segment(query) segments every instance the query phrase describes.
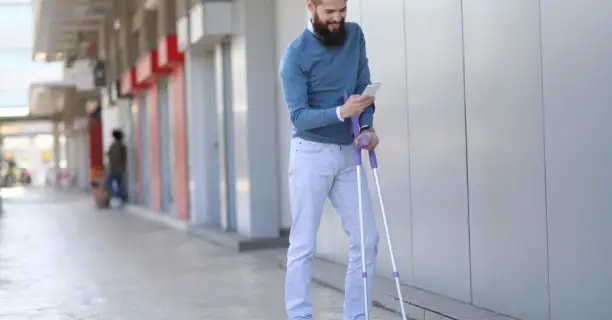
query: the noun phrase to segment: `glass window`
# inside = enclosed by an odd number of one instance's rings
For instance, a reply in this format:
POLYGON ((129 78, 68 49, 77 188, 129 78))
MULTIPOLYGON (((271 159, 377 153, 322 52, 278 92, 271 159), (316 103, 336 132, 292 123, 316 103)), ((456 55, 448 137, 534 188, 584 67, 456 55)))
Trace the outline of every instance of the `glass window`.
POLYGON ((30 148, 30 138, 28 137, 20 137, 16 136, 14 137, 5 137, 3 143, 4 141, 4 147, 7 149, 26 149, 30 148))
POLYGON ((21 89, 19 90, 0 90, 0 107, 24 106, 28 106, 29 96, 29 89, 21 89))
POLYGON ((34 139, 34 143, 36 147, 42 149, 46 149, 52 147, 53 143, 53 135, 51 134, 38 134, 40 135, 36 135, 34 139))
POLYGON ((12 31, 14 32, 15 29, 33 29, 33 24, 32 9, 29 4, 6 4, 4 5, 0 5, 0 33, 6 33, 12 31))

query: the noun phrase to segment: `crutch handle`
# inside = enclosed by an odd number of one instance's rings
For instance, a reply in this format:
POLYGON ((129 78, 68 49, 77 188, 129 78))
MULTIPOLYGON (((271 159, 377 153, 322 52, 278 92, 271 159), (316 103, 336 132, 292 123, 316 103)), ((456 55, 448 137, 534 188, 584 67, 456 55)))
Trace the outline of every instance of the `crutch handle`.
POLYGON ((377 157, 375 151, 373 150, 368 152, 369 154, 370 163, 372 168, 373 169, 377 169, 378 167, 377 157))
MULTIPOLYGON (((355 161, 356 165, 362 165, 362 160, 361 149, 370 144, 369 136, 362 136, 359 140, 355 152, 355 161)), ((350 120, 352 121, 353 133, 355 138, 359 137, 360 133, 360 126, 359 122, 360 116, 355 116, 350 120)), ((369 151, 369 155, 370 163, 372 168, 378 168, 378 164, 376 155, 374 151, 369 151)), ((348 99, 348 96, 345 92, 344 99, 345 103, 348 99)))
MULTIPOLYGON (((361 153, 360 152, 360 149, 365 147, 369 145, 370 143, 370 137, 368 136, 363 136, 359 139, 358 144, 357 152, 361 153)), ((370 163, 372 168, 374 169, 378 168, 378 164, 376 154, 374 150, 370 150, 372 151, 368 151, 370 163)))
MULTIPOLYGON (((351 120, 353 129, 353 133, 355 138, 359 136, 360 131, 359 122, 359 116, 355 116, 351 118, 351 120)), ((361 142, 360 142, 355 149, 355 157, 354 155, 356 165, 361 165, 362 163, 361 147, 360 146, 361 142)), ((343 99, 344 100, 345 104, 348 99, 348 95, 349 94, 345 93, 343 99)))
MULTIPOLYGON (((362 137, 358 142, 356 147, 355 150, 355 164, 357 165, 361 165, 362 163, 362 158, 361 149, 369 144, 369 141, 366 141, 362 138, 368 138, 366 137, 362 137)), ((354 137, 357 138, 358 137, 360 132, 359 121, 359 116, 355 116, 350 120, 352 121, 353 131, 354 137)))
POLYGON ((364 148, 370 144, 370 137, 368 136, 361 136, 358 142, 358 147, 360 148, 364 148))

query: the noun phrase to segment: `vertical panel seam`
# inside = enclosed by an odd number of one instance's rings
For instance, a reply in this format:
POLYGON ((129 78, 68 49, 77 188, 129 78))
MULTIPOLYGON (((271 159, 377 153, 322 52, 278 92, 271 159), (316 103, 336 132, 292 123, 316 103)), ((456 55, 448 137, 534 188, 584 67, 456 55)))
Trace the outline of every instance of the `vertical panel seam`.
POLYGON ((182 153, 182 163, 183 167, 182 174, 182 180, 181 187, 184 193, 182 199, 183 203, 182 204, 183 216, 186 221, 190 221, 191 217, 190 210, 190 202, 191 202, 188 183, 189 183, 189 167, 188 163, 189 159, 188 136, 188 126, 186 114, 187 110, 186 102, 185 79, 184 64, 181 64, 179 68, 177 68, 175 76, 176 78, 179 103, 179 110, 181 117, 180 129, 182 153))
POLYGON ((547 177, 547 173, 546 140, 545 106, 544 88, 543 55, 543 35, 542 12, 542 1, 538 0, 539 29, 540 41, 540 81, 541 89, 542 121, 542 132, 543 154, 543 161, 544 195, 545 219, 546 247, 546 260, 547 282, 548 304, 548 320, 552 319, 550 280, 550 268, 549 239, 548 214, 548 200, 547 177))
POLYGON ((137 174, 137 196, 139 204, 144 204, 144 198, 142 176, 142 170, 144 158, 142 154, 143 150, 142 138, 142 127, 143 125, 142 112, 140 109, 140 101, 138 97, 134 97, 131 108, 136 111, 135 114, 136 126, 135 130, 136 136, 136 143, 137 147, 136 152, 136 162, 138 166, 136 174, 137 174))
POLYGON ((222 58, 223 93, 223 115, 224 119, 223 128, 224 150, 225 172, 224 172, 226 184, 225 183, 226 201, 227 229, 230 231, 238 231, 238 226, 237 194, 236 187, 237 180, 236 177, 236 161, 235 150, 236 142, 234 132, 234 87, 232 81, 234 67, 232 59, 232 47, 231 38, 227 38, 222 44, 221 50, 222 58))
POLYGON ((408 99, 410 90, 409 87, 409 74, 408 33, 407 29, 408 25, 407 17, 408 13, 408 0, 404 0, 404 5, 403 22, 404 26, 403 30, 404 34, 404 46, 405 68, 405 79, 406 83, 405 88, 405 93, 407 125, 408 159, 408 188, 409 192, 408 196, 409 200, 409 208, 410 234, 410 244, 411 250, 410 254, 411 274, 411 281, 413 285, 416 285, 415 274, 414 234, 413 213, 412 195, 411 154, 410 142, 411 138, 411 131, 409 106, 408 99))
POLYGON ((473 288, 472 265, 471 227, 470 204, 469 169, 468 139, 467 105, 466 74, 466 64, 465 41, 464 12, 464 5, 463 0, 460 1, 461 23, 461 38, 463 78, 463 87, 464 121, 465 154, 465 163, 466 169, 465 173, 466 181, 467 213, 468 248, 469 278, 470 302, 474 304, 473 297, 473 288))
MULTIPOLYGON (((278 83, 279 79, 279 75, 278 70, 274 74, 273 99, 277 102, 272 104, 276 106, 273 111, 273 122, 275 126, 276 138, 275 150, 272 150, 275 155, 273 158, 277 178, 276 185, 276 206, 278 214, 277 218, 279 231, 284 228, 283 224, 284 210, 282 194, 284 172, 283 167, 281 164, 281 152, 280 147, 284 136, 282 130, 281 130, 279 110, 281 106, 278 103, 278 98, 281 93, 280 92, 278 83)), ((277 53, 277 39, 278 25, 277 21, 278 5, 278 1, 271 1, 272 13, 271 21, 272 27, 271 29, 275 31, 272 38, 273 43, 271 47, 275 48, 273 56, 274 61, 273 66, 278 68, 277 53)))

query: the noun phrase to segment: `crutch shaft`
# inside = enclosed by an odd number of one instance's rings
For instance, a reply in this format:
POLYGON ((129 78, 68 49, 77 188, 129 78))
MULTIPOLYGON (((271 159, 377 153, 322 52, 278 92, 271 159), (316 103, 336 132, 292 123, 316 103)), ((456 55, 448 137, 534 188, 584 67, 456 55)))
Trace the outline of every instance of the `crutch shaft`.
MULTIPOLYGON (((366 262, 365 231, 364 224, 365 224, 363 208, 362 185, 362 173, 361 175, 362 159, 361 150, 358 145, 355 150, 355 162, 357 174, 358 210, 359 212, 360 228, 361 260, 362 270, 363 287, 365 314, 365 320, 370 320, 370 304, 368 282, 367 266, 366 262)), ((356 116, 351 119, 354 137, 357 138, 360 133, 360 116, 356 116)), ((348 101, 348 94, 345 93, 344 97, 344 101, 348 101)))
POLYGON ((360 223, 360 233, 361 255, 362 272, 363 288, 364 300, 365 314, 366 320, 370 320, 369 313, 369 301, 368 278, 366 260, 365 240, 364 225, 364 219, 362 197, 362 184, 361 165, 357 165, 357 189, 359 202, 358 207, 360 223))
POLYGON ((403 320, 407 320, 407 314, 404 306, 404 302, 402 293, 401 286, 399 279, 399 273, 397 270, 397 266, 393 249, 385 208, 381 190, 377 168, 373 168, 373 171, 381 212, 387 243, 390 255, 393 273, 394 278, 396 286, 400 308, 403 320))
MULTIPOLYGON (((362 271, 365 302, 365 308, 366 320, 370 320, 369 313, 369 304, 367 280, 367 272, 365 252, 364 222, 362 199, 362 180, 361 170, 362 160, 361 149, 369 145, 371 141, 368 136, 360 136, 360 116, 356 116, 351 119, 352 123, 353 133, 355 138, 359 137, 355 153, 355 161, 357 169, 358 191, 361 244, 362 271)), ((399 273, 398 273, 389 230, 386 213, 380 187, 379 178, 377 170, 378 166, 378 161, 375 151, 369 150, 369 156, 370 164, 374 174, 379 201, 381 209, 387 242, 391 258, 393 272, 403 320, 407 320, 407 314, 405 310, 403 297, 399 280, 399 273)), ((348 101, 348 94, 344 93, 344 101, 348 101)))

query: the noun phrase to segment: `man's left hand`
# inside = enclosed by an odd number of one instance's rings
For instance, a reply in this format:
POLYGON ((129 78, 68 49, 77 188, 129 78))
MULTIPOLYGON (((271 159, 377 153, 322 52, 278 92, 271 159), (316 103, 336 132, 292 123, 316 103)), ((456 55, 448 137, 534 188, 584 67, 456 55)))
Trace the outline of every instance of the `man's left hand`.
POLYGON ((369 128, 362 131, 359 136, 355 139, 355 143, 358 145, 362 137, 368 137, 370 143, 366 146, 362 148, 370 151, 374 150, 377 146, 379 142, 379 139, 377 135, 373 129, 369 128))

